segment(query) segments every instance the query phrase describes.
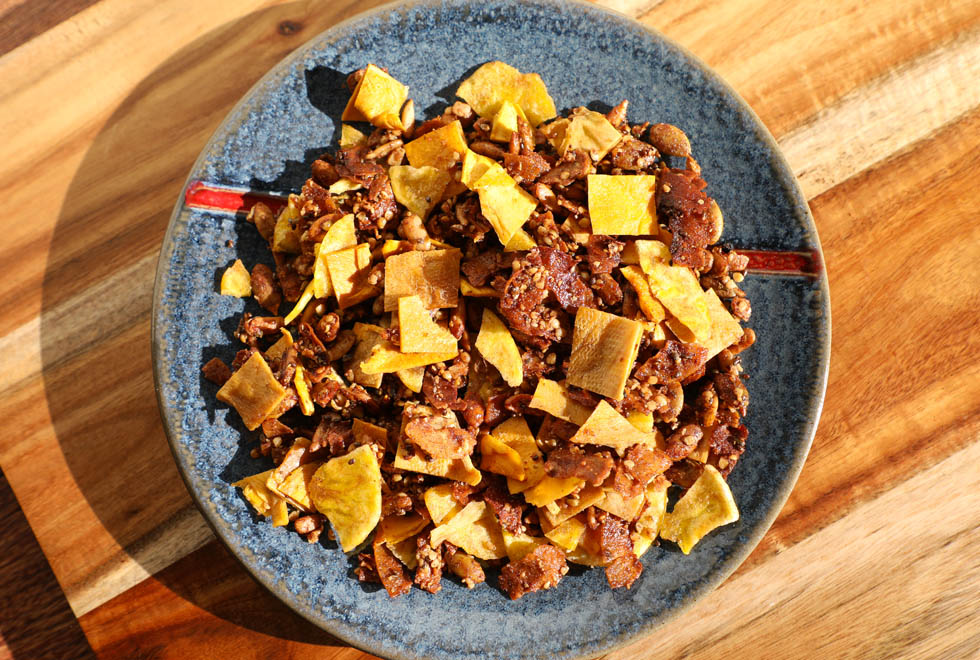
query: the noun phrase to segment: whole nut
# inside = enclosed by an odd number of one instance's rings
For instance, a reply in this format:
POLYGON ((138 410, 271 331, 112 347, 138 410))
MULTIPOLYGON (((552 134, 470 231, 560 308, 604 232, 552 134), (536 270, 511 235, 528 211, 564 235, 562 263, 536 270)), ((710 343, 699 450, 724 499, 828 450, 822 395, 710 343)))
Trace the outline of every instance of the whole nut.
POLYGON ((675 126, 664 123, 658 123, 649 127, 649 142, 662 153, 672 156, 681 157, 686 157, 690 155, 691 151, 690 143, 687 137, 682 130, 675 126))

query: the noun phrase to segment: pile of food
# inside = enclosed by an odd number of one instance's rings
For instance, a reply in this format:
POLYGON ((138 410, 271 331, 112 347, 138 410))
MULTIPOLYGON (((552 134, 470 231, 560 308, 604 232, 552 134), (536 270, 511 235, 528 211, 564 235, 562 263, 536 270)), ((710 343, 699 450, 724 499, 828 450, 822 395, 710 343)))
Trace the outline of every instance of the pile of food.
POLYGON ((604 567, 610 587, 631 587, 644 569, 639 557, 662 538, 687 553, 709 531, 739 518, 726 478, 745 449, 747 396, 738 354, 754 342, 754 333, 740 325, 751 313, 740 286, 748 260, 719 242, 723 221, 682 131, 668 124, 628 124, 626 100, 604 114, 580 107, 560 118, 541 78, 491 61, 458 86, 458 101, 437 117, 416 125, 407 87, 373 64, 348 77, 352 94, 342 120, 373 125, 370 135, 343 123, 339 150, 313 162, 311 179, 279 210, 256 204, 247 217, 269 245, 274 266, 236 262, 221 277, 222 294, 253 297, 269 315, 244 314, 235 336, 245 345, 230 366, 213 359, 202 371, 220 386, 216 398, 236 408, 248 430, 260 430, 252 457, 270 461, 273 467, 235 483, 258 513, 316 543, 322 533, 357 555, 359 580, 380 582, 392 597, 417 587, 435 593, 447 569, 469 588, 485 581, 486 567, 499 568, 499 587, 512 598, 557 585, 572 563, 604 567))

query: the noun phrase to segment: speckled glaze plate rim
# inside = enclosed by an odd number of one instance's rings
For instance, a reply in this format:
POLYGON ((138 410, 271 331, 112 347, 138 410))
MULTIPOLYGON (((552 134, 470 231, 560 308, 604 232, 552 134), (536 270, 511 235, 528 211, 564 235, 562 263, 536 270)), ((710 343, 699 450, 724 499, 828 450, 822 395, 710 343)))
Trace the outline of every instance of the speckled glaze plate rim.
MULTIPOLYGON (((803 433, 796 446, 793 457, 762 521, 745 541, 735 546, 719 570, 689 591, 675 606, 631 632, 615 634, 595 642, 592 648, 575 651, 577 658, 588 658, 613 651, 653 632, 692 607, 698 600, 718 587, 737 569, 769 530, 795 486, 812 444, 824 404, 829 370, 831 338, 831 308, 827 273, 821 269, 818 280, 823 305, 815 321, 818 326, 817 365, 816 384, 803 433)), ((161 340, 162 328, 158 327, 159 309, 179 219, 187 206, 182 193, 173 209, 162 244, 155 277, 151 322, 151 354, 156 396, 166 436, 180 474, 194 502, 217 537, 255 580, 299 615, 346 643, 365 652, 382 655, 387 651, 374 642, 371 631, 345 626, 339 622, 319 618, 291 592, 268 580, 239 551, 228 525, 204 505, 207 495, 191 477, 193 466, 186 463, 178 449, 180 434, 174 411, 164 397, 161 374, 164 352, 161 340)), ((624 14, 580 0, 514 0, 519 4, 550 4, 602 13, 610 20, 626 23, 647 33, 651 39, 663 42, 683 57, 706 78, 725 91, 738 108, 753 121, 757 136, 770 152, 771 161, 793 185, 782 186, 804 212, 803 220, 813 241, 816 260, 824 264, 821 244, 812 214, 788 163, 771 134, 754 111, 729 84, 691 52, 664 35, 624 14)), ((228 131, 231 120, 257 91, 283 70, 292 65, 322 40, 339 36, 357 23, 394 10, 436 7, 447 4, 442 0, 396 0, 352 16, 320 33, 298 47, 264 74, 230 110, 202 149, 181 189, 183 194, 219 137, 228 131)), ((405 649, 394 655, 389 653, 386 657, 408 660, 421 657, 405 649)), ((480 0, 449 0, 452 5, 478 4, 480 0)))

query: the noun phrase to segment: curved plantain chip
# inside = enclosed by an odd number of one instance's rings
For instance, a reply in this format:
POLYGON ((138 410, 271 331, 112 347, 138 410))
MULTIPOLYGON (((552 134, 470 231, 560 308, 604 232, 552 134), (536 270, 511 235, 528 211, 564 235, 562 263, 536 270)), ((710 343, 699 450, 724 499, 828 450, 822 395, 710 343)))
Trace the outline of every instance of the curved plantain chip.
POLYGON ((334 458, 322 465, 315 473, 309 485, 309 493, 315 508, 326 516, 335 530, 338 540, 344 552, 350 552, 363 542, 377 525, 381 515, 381 474, 376 455, 370 446, 361 445, 346 455, 334 458))

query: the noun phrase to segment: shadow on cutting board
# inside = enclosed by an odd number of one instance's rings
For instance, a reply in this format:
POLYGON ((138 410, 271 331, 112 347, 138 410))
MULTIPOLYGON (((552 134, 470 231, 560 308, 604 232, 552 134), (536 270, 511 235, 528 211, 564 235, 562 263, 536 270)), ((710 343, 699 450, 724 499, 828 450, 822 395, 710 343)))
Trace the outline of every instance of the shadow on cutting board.
MULTIPOLYGON (((348 0, 314 7, 297 2, 261 10, 215 28, 174 54, 135 87, 102 125, 72 179, 54 231, 44 278, 40 327, 44 385, 51 422, 75 482, 99 520, 127 555, 154 576, 132 589, 137 598, 162 584, 179 599, 153 597, 157 612, 124 611, 133 605, 111 585, 89 602, 95 609, 81 618, 108 618, 106 625, 93 625, 93 644, 128 657, 146 657, 171 646, 173 630, 159 624, 178 622, 178 631, 233 638, 239 625, 277 638, 319 644, 344 645, 294 613, 263 589, 209 533, 179 476, 164 435, 156 403, 150 359, 150 310, 157 255, 172 209, 188 171, 213 130, 248 88, 281 58, 319 32, 379 1, 348 0), (111 616, 126 616, 127 626, 112 625, 111 616), (218 618, 187 608, 179 598, 218 618), (83 307, 71 299, 85 290, 83 307)), ((117 559, 97 556, 84 585, 107 583, 117 559)))

